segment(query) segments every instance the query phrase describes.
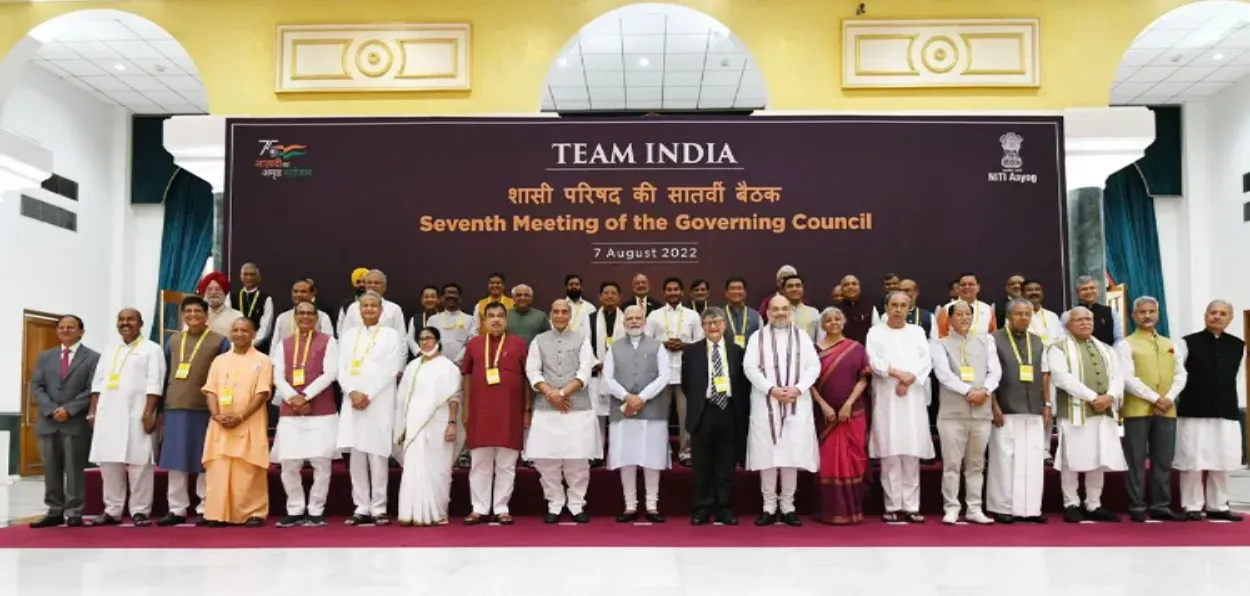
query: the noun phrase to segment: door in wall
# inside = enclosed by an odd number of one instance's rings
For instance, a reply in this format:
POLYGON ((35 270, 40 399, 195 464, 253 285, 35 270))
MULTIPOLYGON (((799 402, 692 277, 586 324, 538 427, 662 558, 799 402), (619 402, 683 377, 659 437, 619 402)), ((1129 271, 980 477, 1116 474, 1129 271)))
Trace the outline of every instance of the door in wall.
POLYGON ((18 473, 22 476, 37 476, 43 474, 43 464, 39 448, 35 427, 39 411, 34 396, 31 383, 39 354, 59 345, 56 329, 59 315, 26 310, 24 314, 23 351, 21 388, 22 402, 18 473))

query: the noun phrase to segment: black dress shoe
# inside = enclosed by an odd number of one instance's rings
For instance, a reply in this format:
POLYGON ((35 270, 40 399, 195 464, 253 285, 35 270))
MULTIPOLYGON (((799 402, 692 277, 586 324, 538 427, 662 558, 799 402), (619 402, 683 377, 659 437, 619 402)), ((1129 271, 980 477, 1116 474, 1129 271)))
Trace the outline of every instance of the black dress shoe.
POLYGON ((794 527, 803 526, 802 522, 794 512, 780 514, 780 521, 788 526, 794 527))
POLYGON ((1168 509, 1157 509, 1149 512, 1149 518, 1160 521, 1181 522, 1185 521, 1184 517, 1168 509))
POLYGON ((617 516, 616 521, 619 523, 631 523, 637 521, 639 517, 639 513, 636 511, 627 511, 617 516))
POLYGON ((1031 516, 1020 518, 1022 522, 1026 523, 1041 524, 1045 524, 1049 521, 1045 516, 1041 515, 1036 516, 1031 516))
POLYGON ((72 516, 67 518, 66 523, 67 527, 82 527, 85 525, 82 516, 72 516))
POLYGON ((572 516, 573 522, 580 524, 585 524, 590 522, 590 517, 584 510, 572 516))
POLYGON ((1017 518, 1009 515, 1003 514, 991 514, 992 519, 999 524, 1011 524, 1017 521, 1023 521, 1023 518, 1017 518))
POLYGON ((276 527, 281 528, 287 528, 304 525, 305 520, 305 515, 287 515, 277 522, 276 527))
POLYGON ((691 525, 700 526, 705 525, 710 522, 710 517, 707 513, 701 512, 697 512, 692 515, 691 520, 691 525))
POLYGON ((98 516, 92 520, 90 525, 93 527, 104 526, 113 526, 120 525, 122 522, 118 519, 113 517, 106 513, 98 516))
POLYGON ((555 524, 560 522, 561 515, 556 513, 546 513, 543 519, 544 523, 551 524, 555 524))
POLYGON ((187 517, 170 513, 156 522, 157 527, 166 527, 182 525, 187 522, 187 517))
POLYGON ((1065 507, 1063 518, 1066 523, 1078 523, 1084 521, 1085 517, 1083 511, 1080 507, 1065 507))
POLYGON ((645 514, 645 518, 648 522, 655 523, 666 523, 666 518, 662 515, 656 512, 648 512, 645 514))
POLYGON ((1218 520, 1232 522, 1239 522, 1243 521, 1243 517, 1240 515, 1229 510, 1219 511, 1212 511, 1208 510, 1206 513, 1207 520, 1218 520))
POLYGON ((1194 522, 1203 520, 1203 516, 1201 512, 1193 511, 1187 511, 1184 516, 1186 521, 1194 522))
POLYGON ((732 512, 726 509, 716 515, 716 521, 722 524, 722 525, 735 526, 739 525, 739 520, 732 512))
POLYGON ((197 515, 195 521, 195 525, 198 527, 208 527, 212 525, 203 515, 197 515))
POLYGON ((1147 515, 1145 511, 1130 511, 1129 516, 1131 521, 1135 523, 1143 523, 1147 521, 1147 515))
POLYGON ((764 511, 757 517, 754 523, 757 526, 767 526, 776 524, 777 521, 776 514, 764 511))
POLYGON ((65 523, 65 519, 61 516, 51 516, 49 515, 35 521, 30 524, 30 528, 38 528, 57 527, 62 525, 65 523))
POLYGON ((1120 516, 1109 511, 1104 508, 1100 507, 1092 511, 1086 511, 1085 514, 1086 519, 1097 522, 1104 523, 1117 523, 1121 522, 1120 516))

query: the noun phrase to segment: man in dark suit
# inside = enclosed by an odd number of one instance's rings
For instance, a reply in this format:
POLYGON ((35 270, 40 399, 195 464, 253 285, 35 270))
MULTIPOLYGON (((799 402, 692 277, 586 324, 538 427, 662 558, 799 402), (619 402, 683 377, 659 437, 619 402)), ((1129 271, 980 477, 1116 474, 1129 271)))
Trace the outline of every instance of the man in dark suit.
POLYGON ((706 340, 687 345, 682 353, 681 386, 687 398, 686 429, 691 436, 694 483, 694 511, 691 521, 692 525, 704 525, 713 518, 725 525, 738 525, 738 520, 731 511, 732 485, 737 465, 745 460, 751 386, 742 369, 744 350, 732 341, 725 341, 726 317, 724 310, 718 307, 708 307, 701 317, 706 340))
POLYGON ((90 447, 90 427, 86 415, 90 405, 91 385, 100 354, 82 345, 83 323, 76 315, 65 315, 57 321, 57 335, 62 345, 39 354, 31 384, 39 414, 36 424, 36 431, 45 472, 45 503, 49 509, 47 515, 31 524, 33 528, 53 527, 65 524, 75 528, 83 525, 82 514, 84 503, 84 472, 90 447))

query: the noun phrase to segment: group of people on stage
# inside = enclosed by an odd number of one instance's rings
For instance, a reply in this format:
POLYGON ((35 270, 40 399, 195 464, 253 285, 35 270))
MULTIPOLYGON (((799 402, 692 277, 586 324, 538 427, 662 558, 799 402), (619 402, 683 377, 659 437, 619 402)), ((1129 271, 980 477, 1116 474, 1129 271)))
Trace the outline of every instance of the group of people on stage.
POLYGON ((187 524, 191 476, 196 476, 196 524, 263 526, 268 510, 267 470, 278 462, 288 507, 278 526, 323 525, 333 460, 347 454, 354 508, 349 525, 400 525, 446 525, 453 466, 467 450, 472 511, 462 522, 514 524, 509 505, 518 461, 531 462, 540 475, 549 523, 590 521, 585 509, 592 462, 601 461, 621 475, 623 507, 617 521, 665 522, 659 503, 661 472, 676 462, 694 469, 694 524, 738 524, 730 502, 738 466, 759 473, 763 506, 754 523, 802 525, 794 507, 800 469, 816 473, 816 518, 835 525, 862 521, 871 458, 879 460, 887 523, 920 523, 920 462, 935 458, 933 427, 939 436, 945 523, 1040 522, 1044 464, 1049 458, 1060 473, 1067 522, 1120 520, 1100 503, 1105 471, 1125 471, 1132 520, 1242 519, 1228 507, 1227 472, 1242 465, 1236 378, 1244 352, 1243 341, 1225 332, 1233 311, 1223 300, 1207 306, 1204 329, 1175 342, 1157 333, 1158 301, 1144 296, 1133 302, 1134 332, 1128 336, 1089 278, 1078 279, 1078 304, 1061 317, 1043 307, 1041 283, 1012 276, 1004 300, 992 306, 979 300, 980 282, 970 273, 953 282, 951 300, 931 312, 918 308, 918 284, 887 274, 882 301, 866 302, 858 279, 847 275, 833 292, 833 305, 819 312, 805 301, 803 279, 788 265, 777 272, 777 288, 756 311, 745 304, 748 283, 737 276, 724 282, 725 307, 709 306, 709 283, 664 279, 662 302, 650 298, 647 276, 634 276, 626 298, 616 282, 601 283, 597 307, 584 297, 581 277, 571 274, 547 313, 533 308, 534 290, 522 283, 506 297, 504 275, 491 274, 486 295, 465 313, 458 284, 423 288, 419 313, 406 320, 401 306, 387 299, 385 273, 360 269, 351 278, 357 293, 329 315, 317 302, 314 279, 295 280, 291 289, 292 310, 276 314, 254 264, 241 269, 242 288, 232 294, 227 276, 212 272, 180 306, 182 327, 161 346, 140 336, 144 321, 134 308, 119 312, 116 338, 99 354, 82 345, 83 322, 70 314, 58 320, 59 347, 40 355, 32 384, 41 414, 37 426, 47 477, 47 514, 34 527, 120 524, 127 504, 135 526, 187 524), (87 523, 82 519, 85 462, 100 465, 105 512, 87 523), (154 464, 169 471, 168 515, 151 521, 154 464), (391 457, 402 465, 397 508, 388 503, 391 457), (1180 469, 1182 514, 1171 510, 1170 474, 1180 469), (669 447, 670 408, 681 429, 675 455, 669 447), (270 406, 279 414, 272 448, 267 433, 270 406), (1051 454, 1051 424, 1058 422, 1058 449, 1051 454), (312 487, 305 492, 303 467, 312 466, 312 487))

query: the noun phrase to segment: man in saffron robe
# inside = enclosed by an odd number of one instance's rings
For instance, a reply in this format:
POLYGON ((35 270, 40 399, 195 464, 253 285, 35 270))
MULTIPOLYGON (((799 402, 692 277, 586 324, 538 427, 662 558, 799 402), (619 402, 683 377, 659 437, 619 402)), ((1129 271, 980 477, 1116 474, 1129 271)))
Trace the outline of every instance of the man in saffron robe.
POLYGON ((261 527, 268 512, 268 465, 267 406, 273 383, 273 366, 271 360, 252 346, 256 331, 250 319, 242 316, 233 323, 230 333, 233 349, 214 360, 203 390, 212 415, 205 444, 203 463, 207 477, 207 492, 204 517, 210 525, 244 524, 250 527, 261 527))

